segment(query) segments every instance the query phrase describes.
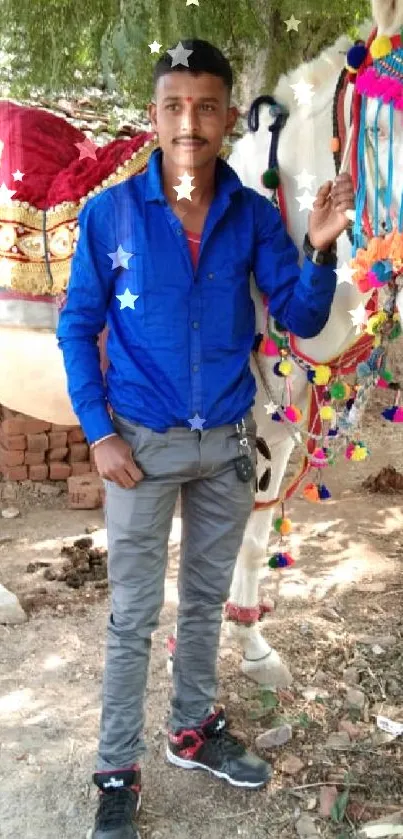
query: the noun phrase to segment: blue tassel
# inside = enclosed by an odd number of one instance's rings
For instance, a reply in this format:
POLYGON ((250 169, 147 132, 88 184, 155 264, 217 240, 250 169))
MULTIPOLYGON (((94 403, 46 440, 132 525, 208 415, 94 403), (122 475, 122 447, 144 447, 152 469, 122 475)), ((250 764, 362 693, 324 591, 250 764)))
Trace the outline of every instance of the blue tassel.
POLYGON ((382 415, 385 419, 389 421, 393 421, 397 408, 396 406, 393 407, 385 409, 382 413, 382 415))
POLYGON ((366 179, 365 156, 365 141, 366 119, 367 98, 364 95, 362 98, 357 156, 358 154, 358 185, 356 203, 356 215, 353 234, 354 235, 353 256, 355 256, 358 248, 363 247, 364 241, 362 231, 362 219, 365 205, 366 195, 366 179))
POLYGON ((377 108, 374 125, 375 135, 375 197, 374 220, 374 235, 379 236, 379 136, 378 132, 380 111, 383 104, 382 100, 380 100, 377 108))
POLYGON ((282 421, 282 418, 278 412, 276 410, 271 416, 271 418, 273 421, 280 422, 282 421))
POLYGON ((389 233, 392 229, 391 209, 393 194, 393 144, 394 108, 393 103, 390 103, 389 110, 389 143, 388 166, 388 179, 387 188, 386 207, 387 211, 386 222, 386 229, 389 233))
POLYGON ((323 484, 322 485, 318 485, 318 492, 320 500, 327 500, 331 498, 331 494, 327 487, 323 484))

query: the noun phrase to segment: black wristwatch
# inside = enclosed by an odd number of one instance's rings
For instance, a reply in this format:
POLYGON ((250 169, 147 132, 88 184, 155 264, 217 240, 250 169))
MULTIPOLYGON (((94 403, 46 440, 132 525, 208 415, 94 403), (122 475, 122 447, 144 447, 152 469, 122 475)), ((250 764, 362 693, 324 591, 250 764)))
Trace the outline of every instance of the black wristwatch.
POLYGON ((319 250, 314 248, 309 238, 308 234, 306 233, 303 244, 303 250, 306 256, 316 265, 326 265, 335 266, 337 263, 337 248, 335 243, 326 251, 319 250))

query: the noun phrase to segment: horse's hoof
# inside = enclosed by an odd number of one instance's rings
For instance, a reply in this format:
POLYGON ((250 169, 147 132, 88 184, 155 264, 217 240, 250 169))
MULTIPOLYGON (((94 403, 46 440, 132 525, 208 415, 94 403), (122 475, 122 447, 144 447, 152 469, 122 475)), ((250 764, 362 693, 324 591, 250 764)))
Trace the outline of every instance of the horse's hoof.
POLYGON ((263 658, 256 661, 250 660, 243 658, 241 665, 241 671, 249 678, 261 686, 271 690, 283 689, 289 687, 293 681, 291 673, 275 649, 271 649, 269 653, 263 658))

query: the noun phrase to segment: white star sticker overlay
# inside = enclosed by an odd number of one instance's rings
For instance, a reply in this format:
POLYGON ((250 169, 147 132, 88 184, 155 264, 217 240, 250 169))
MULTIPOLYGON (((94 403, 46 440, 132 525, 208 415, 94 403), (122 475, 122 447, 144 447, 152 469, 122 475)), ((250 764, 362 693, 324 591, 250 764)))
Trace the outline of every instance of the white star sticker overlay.
POLYGON ((191 426, 190 430, 193 431, 197 430, 202 432, 203 428, 204 423, 205 425, 206 420, 205 418, 201 418, 198 413, 196 413, 193 418, 189 419, 188 422, 189 422, 191 426))
POLYGON ((294 177, 298 184, 298 190, 311 190, 313 181, 316 180, 316 175, 312 175, 308 173, 305 167, 302 172, 298 175, 294 177))
POLYGON ((96 152, 99 147, 88 138, 87 138, 82 142, 77 143, 73 144, 80 150, 80 155, 79 159, 80 161, 88 157, 96 161, 97 159, 96 152))
POLYGON ((191 201, 191 193, 196 187, 191 185, 191 182, 194 178, 194 176, 190 176, 186 171, 185 174, 179 177, 179 181, 181 181, 181 185, 173 187, 177 193, 177 198, 178 202, 181 198, 186 198, 191 201))
POLYGON ((119 245, 116 252, 112 253, 108 253, 108 255, 112 260, 112 270, 121 267, 125 269, 129 269, 128 261, 133 255, 133 253, 127 252, 124 251, 123 246, 119 245))
POLYGON ((361 327, 368 321, 368 314, 363 303, 360 303, 356 309, 349 310, 349 314, 351 315, 352 325, 356 327, 356 335, 359 335, 361 331, 361 327))
POLYGON ((334 269, 337 276, 337 285, 341 285, 343 283, 347 283, 353 286, 353 275, 356 273, 357 269, 353 268, 345 261, 341 267, 342 268, 334 269))
POLYGON ((186 6, 195 5, 199 6, 199 0, 187 0, 186 5, 186 6))
POLYGON ((192 54, 193 50, 188 50, 184 48, 180 41, 175 48, 171 50, 167 50, 167 52, 172 58, 172 62, 171 66, 172 68, 182 63, 185 67, 189 67, 188 57, 192 54))
POLYGON ((22 173, 19 169, 15 171, 17 172, 12 173, 12 174, 14 181, 22 181, 23 178, 25 173, 22 173))
POLYGON ((315 196, 309 193, 306 189, 302 196, 297 196, 296 199, 300 205, 299 211, 301 212, 306 209, 311 211, 313 208, 313 204, 315 200, 315 196))
POLYGON ((268 402, 270 403, 264 404, 264 407, 268 415, 271 415, 277 410, 278 406, 272 401, 268 402))
POLYGON ((120 310, 127 308, 135 309, 135 302, 139 297, 139 295, 133 295, 127 287, 123 295, 116 295, 116 297, 120 302, 121 305, 120 310))
POLYGON ((12 196, 16 194, 16 191, 8 189, 5 183, 3 182, 0 187, 0 204, 7 205, 11 205, 12 196))
POLYGON ((296 19, 294 15, 292 15, 290 19, 284 22, 287 26, 287 32, 289 32, 292 30, 298 32, 298 26, 300 25, 301 21, 296 19))
POLYGON ((306 82, 305 80, 301 79, 298 83, 290 85, 294 92, 295 99, 297 100, 298 105, 310 105, 312 100, 314 93, 313 85, 306 82))
POLYGON ((152 54, 154 53, 158 54, 162 46, 161 44, 154 40, 155 41, 148 45, 152 54))

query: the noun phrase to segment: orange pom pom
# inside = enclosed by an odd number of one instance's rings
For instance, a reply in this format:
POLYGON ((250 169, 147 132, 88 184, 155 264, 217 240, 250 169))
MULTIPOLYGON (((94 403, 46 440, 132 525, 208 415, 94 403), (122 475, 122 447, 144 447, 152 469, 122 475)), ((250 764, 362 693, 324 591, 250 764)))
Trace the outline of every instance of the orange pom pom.
POLYGON ((303 495, 305 499, 311 502, 319 502, 319 494, 318 489, 316 485, 312 483, 306 485, 303 491, 303 495))
POLYGON ((341 151, 340 150, 340 139, 337 137, 333 137, 331 140, 331 150, 333 153, 341 151))

